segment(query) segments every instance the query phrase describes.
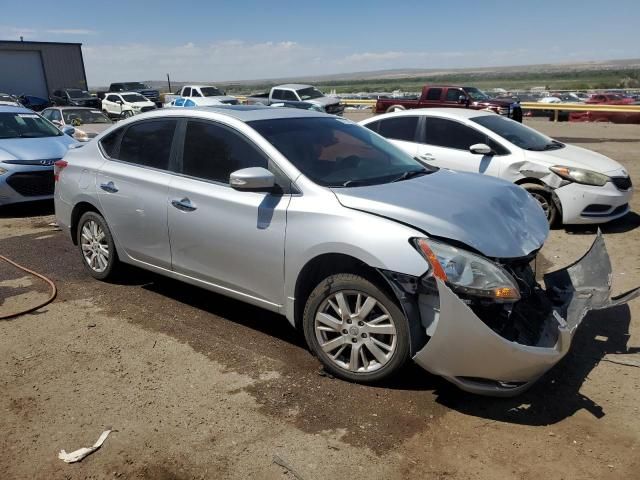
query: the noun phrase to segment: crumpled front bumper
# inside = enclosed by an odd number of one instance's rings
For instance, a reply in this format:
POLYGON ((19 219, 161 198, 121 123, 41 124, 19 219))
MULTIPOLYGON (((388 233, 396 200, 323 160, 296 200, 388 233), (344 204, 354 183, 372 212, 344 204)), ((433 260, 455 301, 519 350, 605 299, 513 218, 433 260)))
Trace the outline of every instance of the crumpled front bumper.
POLYGON ((600 232, 590 249, 581 259, 572 265, 544 276, 547 297, 551 300, 553 306, 551 315, 544 319, 543 333, 535 346, 521 344, 505 339, 491 329, 451 290, 441 281, 437 280, 440 306, 439 311, 427 331, 430 337, 426 344, 414 357, 414 361, 429 372, 442 376, 462 389, 473 393, 497 396, 514 396, 528 388, 568 352, 575 332, 589 310, 606 308, 624 303, 640 295, 640 287, 615 298, 611 298, 611 265, 602 236, 600 232))

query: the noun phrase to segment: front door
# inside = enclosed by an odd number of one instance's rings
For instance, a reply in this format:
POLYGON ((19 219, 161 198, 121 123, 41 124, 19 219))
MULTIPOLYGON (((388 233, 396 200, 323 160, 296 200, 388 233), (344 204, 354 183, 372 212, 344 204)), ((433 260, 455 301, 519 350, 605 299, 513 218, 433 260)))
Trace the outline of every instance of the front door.
POLYGON ((273 168, 265 154, 243 135, 223 124, 201 120, 188 120, 185 132, 184 147, 179 169, 181 174, 172 179, 169 191, 168 216, 173 268, 175 272, 218 286, 222 290, 232 292, 277 306, 283 304, 284 288, 284 247, 287 207, 291 196, 283 193, 252 192, 235 190, 229 184, 229 177, 232 172, 242 168, 255 167, 273 168))
POLYGON ((177 121, 173 119, 159 119, 138 122, 129 126, 122 136, 122 140, 112 153, 113 157, 106 160, 98 172, 97 181, 98 196, 108 224, 120 246, 129 256, 135 260, 167 269, 171 269, 171 256, 167 223, 167 205, 169 182, 172 175, 169 170, 173 139, 177 121))
POLYGON ((423 125, 424 134, 421 142, 418 147, 418 158, 439 167, 455 170, 499 176, 501 172, 499 159, 494 155, 475 154, 470 152, 469 147, 475 144, 487 144, 494 145, 492 141, 483 133, 458 121, 437 117, 427 116, 423 125))

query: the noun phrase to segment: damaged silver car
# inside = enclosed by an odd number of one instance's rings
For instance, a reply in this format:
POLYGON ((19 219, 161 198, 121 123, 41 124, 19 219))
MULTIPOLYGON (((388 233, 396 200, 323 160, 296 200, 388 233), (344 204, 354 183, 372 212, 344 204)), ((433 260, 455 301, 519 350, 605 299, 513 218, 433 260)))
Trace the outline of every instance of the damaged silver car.
POLYGON ((533 264, 548 234, 548 222, 538 203, 522 188, 499 179, 426 167, 375 133, 345 119, 305 110, 223 106, 182 110, 159 110, 122 121, 80 149, 71 150, 56 166, 55 204, 58 224, 68 232, 88 273, 102 281, 115 276, 122 261, 283 314, 305 337, 308 344, 327 370, 343 379, 367 383, 394 375, 408 359, 470 392, 511 396, 526 389, 565 355, 580 322, 588 311, 622 303, 640 294, 638 289, 611 299, 611 268, 601 235, 578 263, 544 277, 544 288, 536 282, 533 264))

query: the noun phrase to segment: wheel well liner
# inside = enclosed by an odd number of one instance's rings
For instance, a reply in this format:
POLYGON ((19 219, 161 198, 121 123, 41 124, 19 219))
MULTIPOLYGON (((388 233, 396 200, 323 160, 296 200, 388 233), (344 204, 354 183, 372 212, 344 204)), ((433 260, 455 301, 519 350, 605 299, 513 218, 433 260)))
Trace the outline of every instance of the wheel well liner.
POLYGON ((83 214, 89 211, 92 211, 101 214, 98 208, 94 205, 86 201, 82 201, 75 205, 72 211, 70 225, 70 231, 72 240, 75 246, 77 243, 77 236, 75 232, 77 231, 78 223, 83 214))

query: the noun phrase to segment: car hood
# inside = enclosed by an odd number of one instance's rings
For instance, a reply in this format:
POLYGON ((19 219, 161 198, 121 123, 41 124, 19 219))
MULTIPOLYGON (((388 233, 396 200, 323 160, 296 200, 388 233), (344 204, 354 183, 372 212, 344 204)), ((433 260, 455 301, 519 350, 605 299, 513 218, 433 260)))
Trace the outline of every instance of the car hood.
POLYGON ((527 160, 545 164, 545 166, 561 165, 566 166, 586 169, 610 175, 626 175, 622 166, 617 162, 605 156, 590 150, 568 144, 563 148, 555 150, 541 151, 534 151, 524 150, 527 160))
POLYGON ((340 99, 336 97, 320 97, 318 98, 306 100, 302 100, 302 101, 322 106, 331 105, 336 104, 340 102, 340 99))
POLYGON ((378 215, 410 225, 432 236, 460 242, 491 258, 516 258, 526 256, 542 246, 548 234, 549 228, 545 215, 537 202, 522 188, 504 180, 473 174, 441 170, 431 174, 404 181, 372 186, 332 189, 341 204, 346 207, 378 215))
POLYGON ((39 138, 0 139, 0 161, 9 160, 28 160, 51 159, 58 159, 63 157, 67 151, 70 145, 77 143, 74 139, 67 135, 61 135, 63 136, 39 138))

